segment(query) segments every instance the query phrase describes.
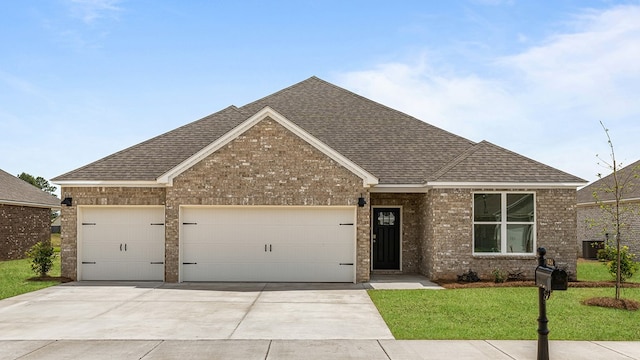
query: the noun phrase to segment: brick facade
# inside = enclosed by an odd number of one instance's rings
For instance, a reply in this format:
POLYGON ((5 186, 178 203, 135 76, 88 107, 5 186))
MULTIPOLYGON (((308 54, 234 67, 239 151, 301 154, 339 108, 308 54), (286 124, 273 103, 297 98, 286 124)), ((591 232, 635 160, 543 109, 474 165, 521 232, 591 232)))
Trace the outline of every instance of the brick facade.
MULTIPOLYGON (((62 193, 73 198, 73 207, 62 206, 62 275, 75 280, 77 269, 77 206, 139 205, 165 205, 165 282, 179 281, 179 253, 180 207, 185 205, 220 206, 352 206, 357 209, 356 252, 356 282, 369 281, 371 266, 371 206, 401 207, 402 237, 401 273, 421 273, 432 279, 452 279, 469 269, 476 271, 483 279, 492 279, 492 270, 521 271, 530 279, 536 266, 536 255, 517 256, 501 255, 473 255, 472 230, 473 189, 430 189, 428 193, 370 193, 363 185, 363 180, 270 118, 265 118, 230 142, 174 178, 171 186, 154 188, 132 187, 63 187, 62 193), (358 197, 362 194, 367 202, 367 207, 357 207, 358 197)), ((533 189, 536 194, 537 232, 537 245, 547 247, 549 257, 568 270, 571 277, 575 279, 577 247, 576 242, 576 191, 571 189, 533 189)))
MULTIPOLYGON (((453 279, 467 270, 471 269, 484 279, 493 279, 492 271, 498 269, 508 272, 516 271, 521 272, 528 278, 532 278, 537 262, 535 256, 488 255, 473 255, 472 226, 473 192, 485 190, 459 189, 432 189, 429 195, 430 200, 425 208, 427 221, 424 254, 428 259, 422 268, 422 272, 431 279, 453 279)), ((576 264, 577 248, 574 241, 576 232, 576 191, 571 189, 540 189, 536 190, 516 190, 520 191, 534 191, 536 195, 536 214, 537 246, 545 247, 549 258, 554 258, 557 264, 568 271, 573 280, 576 276, 576 264)), ((508 189, 492 189, 489 191, 513 191, 508 189)))
MULTIPOLYGON (((583 241, 588 240, 606 240, 605 234, 608 232, 611 246, 615 244, 614 237, 615 231, 613 224, 613 217, 603 210, 597 204, 582 204, 577 207, 577 245, 580 250, 580 256, 582 256, 582 251, 583 241)), ((621 227, 621 245, 625 245, 629 247, 630 252, 640 256, 640 201, 623 202, 624 210, 622 211, 621 220, 625 227, 621 227)))
POLYGON ((306 206, 353 206, 357 209, 356 280, 360 282, 369 280, 370 258, 370 216, 368 207, 357 208, 358 196, 363 195, 369 204, 369 190, 363 187, 363 180, 290 132, 274 120, 266 118, 217 151, 175 178, 172 186, 166 188, 116 188, 64 187, 61 192, 73 197, 73 207, 62 207, 63 222, 62 227, 63 276, 75 279, 77 262, 77 206, 88 205, 165 205, 165 282, 177 282, 179 278, 179 213, 181 205, 239 205, 252 206, 267 205, 285 206, 289 205, 306 206))
POLYGON ((51 227, 50 218, 51 210, 47 208, 41 208, 0 204, 0 261, 7 260, 21 259, 26 257, 25 252, 38 242, 43 241, 50 241, 51 233, 51 227))
MULTIPOLYGON (((165 269, 167 281, 177 281, 179 265, 178 253, 179 205, 268 205, 285 206, 289 205, 316 206, 347 205, 356 207, 359 194, 369 197, 362 180, 345 168, 290 132, 274 120, 266 118, 228 144, 175 178, 172 187, 167 188, 166 222, 167 240, 166 265, 165 269)), ((369 236, 369 214, 366 208, 357 208, 357 282, 369 280, 369 236)))

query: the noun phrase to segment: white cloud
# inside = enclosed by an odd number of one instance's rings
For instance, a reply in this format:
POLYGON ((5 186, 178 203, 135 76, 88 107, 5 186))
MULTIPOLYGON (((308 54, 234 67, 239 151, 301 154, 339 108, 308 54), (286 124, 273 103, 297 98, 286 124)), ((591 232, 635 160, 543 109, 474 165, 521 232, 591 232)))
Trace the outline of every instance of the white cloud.
POLYGON ((602 120, 610 128, 614 143, 620 150, 620 154, 629 153, 628 163, 640 158, 635 139, 640 131, 640 103, 637 99, 640 89, 640 6, 620 6, 599 12, 591 10, 578 15, 573 19, 571 31, 553 36, 520 53, 495 59, 490 67, 491 76, 476 72, 472 75, 460 75, 449 69, 436 68, 427 56, 412 61, 382 64, 367 70, 339 74, 337 83, 375 100, 415 116, 425 121, 476 141, 485 139, 592 181, 596 165, 595 153, 606 153, 606 138, 598 122, 602 120))
POLYGON ((87 24, 91 23, 98 19, 108 17, 115 17, 122 9, 118 6, 121 1, 119 0, 70 0, 69 4, 72 16, 80 19, 87 24))

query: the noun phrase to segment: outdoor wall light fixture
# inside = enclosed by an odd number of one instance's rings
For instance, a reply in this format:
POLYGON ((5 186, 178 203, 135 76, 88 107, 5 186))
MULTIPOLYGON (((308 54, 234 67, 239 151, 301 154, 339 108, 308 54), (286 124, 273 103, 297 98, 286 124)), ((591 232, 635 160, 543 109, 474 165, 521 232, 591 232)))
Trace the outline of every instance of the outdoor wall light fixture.
POLYGON ((360 207, 364 207, 366 204, 367 203, 365 199, 361 193, 360 196, 358 199, 358 206, 360 207))
POLYGON ((62 200, 61 205, 72 206, 72 198, 70 197, 66 197, 62 200))

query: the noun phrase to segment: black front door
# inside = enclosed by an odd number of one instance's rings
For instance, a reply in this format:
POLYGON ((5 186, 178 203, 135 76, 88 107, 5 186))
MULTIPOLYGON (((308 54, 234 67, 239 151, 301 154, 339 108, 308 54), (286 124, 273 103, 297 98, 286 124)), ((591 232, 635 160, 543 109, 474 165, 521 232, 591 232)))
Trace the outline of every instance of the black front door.
POLYGON ((372 236, 373 248, 373 270, 387 269, 400 270, 400 208, 374 208, 372 221, 373 223, 373 232, 372 236))

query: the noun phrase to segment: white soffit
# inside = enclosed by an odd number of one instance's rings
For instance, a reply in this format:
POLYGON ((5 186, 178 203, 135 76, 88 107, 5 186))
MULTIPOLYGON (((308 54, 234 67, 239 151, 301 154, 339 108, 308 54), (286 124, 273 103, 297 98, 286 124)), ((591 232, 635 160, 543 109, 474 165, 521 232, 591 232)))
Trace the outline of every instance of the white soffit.
POLYGON ((98 187, 102 186, 107 187, 165 187, 165 184, 159 184, 158 181, 107 181, 85 180, 63 180, 54 182, 54 184, 63 186, 74 187, 98 187))
POLYGON ((158 183, 164 183, 172 186, 173 179, 205 158, 229 143, 258 123, 268 117, 274 120, 309 144, 352 172, 363 180, 363 186, 367 187, 378 184, 378 179, 373 175, 319 140, 274 110, 267 106, 215 141, 158 178, 158 183))
POLYGON ((463 188, 474 189, 531 189, 554 188, 575 188, 585 185, 581 183, 524 183, 508 182, 498 183, 476 182, 428 182, 424 184, 379 184, 371 188, 371 193, 425 193, 434 188, 455 188, 459 189, 463 188))
POLYGON ((499 189, 508 188, 528 189, 553 188, 572 188, 576 189, 584 185, 584 183, 550 183, 542 182, 538 183, 522 182, 429 182, 425 185, 431 188, 501 188, 499 189))

